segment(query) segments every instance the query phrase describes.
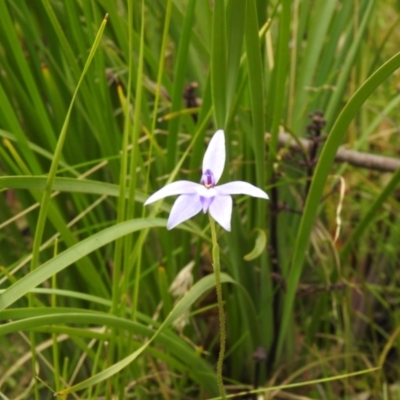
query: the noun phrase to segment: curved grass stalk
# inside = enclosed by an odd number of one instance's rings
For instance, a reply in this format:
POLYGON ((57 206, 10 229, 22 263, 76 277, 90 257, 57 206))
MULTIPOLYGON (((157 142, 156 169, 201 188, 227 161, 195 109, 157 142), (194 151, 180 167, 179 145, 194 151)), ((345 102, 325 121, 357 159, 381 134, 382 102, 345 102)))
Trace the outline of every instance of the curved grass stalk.
POLYGON ((297 285, 299 281, 309 241, 310 236, 318 209, 324 186, 336 154, 337 150, 340 145, 348 127, 356 114, 367 99, 380 84, 400 66, 400 53, 397 53, 365 81, 345 106, 335 122, 324 146, 315 171, 312 181, 297 235, 294 248, 291 267, 287 282, 287 291, 285 299, 281 329, 277 351, 278 358, 282 354, 292 316, 293 307, 297 285))

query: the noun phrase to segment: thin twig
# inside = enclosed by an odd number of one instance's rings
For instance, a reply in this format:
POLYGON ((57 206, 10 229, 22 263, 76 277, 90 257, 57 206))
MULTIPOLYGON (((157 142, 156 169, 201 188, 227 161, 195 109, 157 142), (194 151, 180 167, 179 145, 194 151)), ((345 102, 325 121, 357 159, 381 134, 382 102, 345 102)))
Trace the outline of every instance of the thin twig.
MULTIPOLYGON (((381 156, 373 154, 346 149, 340 146, 334 159, 337 162, 346 162, 354 166, 374 170, 385 172, 393 172, 400 168, 400 159, 385 156, 381 156)), ((299 138, 296 139, 288 133, 282 132, 279 133, 278 142, 281 147, 287 147, 295 151, 303 153, 310 151, 313 144, 309 139, 299 138)), ((267 141, 271 138, 268 132, 265 137, 267 141)))

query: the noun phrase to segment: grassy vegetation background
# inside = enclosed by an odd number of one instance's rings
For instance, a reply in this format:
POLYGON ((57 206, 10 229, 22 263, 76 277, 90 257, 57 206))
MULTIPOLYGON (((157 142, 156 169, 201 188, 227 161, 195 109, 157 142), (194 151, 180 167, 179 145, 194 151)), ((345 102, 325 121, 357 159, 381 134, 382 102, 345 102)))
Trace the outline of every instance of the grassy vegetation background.
POLYGON ((399 55, 398 50, 400 11, 397 1, 227 0, 94 0, 90 1, 24 0, 0 0, 0 333, 0 396, 11 399, 24 398, 82 398, 201 399, 219 396, 214 372, 218 351, 218 322, 208 219, 201 214, 168 232, 165 227, 172 198, 144 209, 143 204, 149 194, 177 178, 199 182, 203 154, 210 137, 218 129, 224 129, 227 140, 227 163, 221 181, 244 180, 263 188, 271 197, 269 203, 236 195, 232 220, 232 232, 219 232, 228 342, 224 371, 226 392, 243 399, 258 394, 261 398, 398 399, 399 300, 399 172, 385 173, 333 163, 338 146, 398 158, 399 55), (296 154, 278 144, 279 132, 289 132, 295 139, 310 137, 315 145, 311 153, 296 154))

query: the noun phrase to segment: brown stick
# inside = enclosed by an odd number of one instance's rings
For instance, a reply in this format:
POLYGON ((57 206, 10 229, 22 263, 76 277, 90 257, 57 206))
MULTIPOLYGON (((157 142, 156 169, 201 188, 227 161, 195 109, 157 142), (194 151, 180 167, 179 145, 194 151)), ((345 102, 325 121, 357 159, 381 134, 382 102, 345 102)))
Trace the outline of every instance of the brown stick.
MULTIPOLYGON (((340 146, 334 159, 337 162, 346 162, 357 167, 386 172, 392 172, 400 168, 400 159, 390 157, 382 156, 346 149, 340 146)), ((302 138, 295 140, 289 133, 279 132, 278 142, 280 147, 287 147, 295 151, 303 153, 311 149, 312 143, 310 140, 302 138)), ((270 134, 266 134, 266 139, 268 142, 270 138, 270 134)))

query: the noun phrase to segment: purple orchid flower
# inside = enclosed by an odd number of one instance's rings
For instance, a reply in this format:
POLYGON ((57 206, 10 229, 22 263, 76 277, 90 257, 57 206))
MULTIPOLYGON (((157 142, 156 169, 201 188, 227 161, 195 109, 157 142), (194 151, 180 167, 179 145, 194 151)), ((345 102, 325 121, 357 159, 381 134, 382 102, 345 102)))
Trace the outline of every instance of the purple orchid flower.
POLYGON ((268 199, 268 195, 262 190, 249 183, 241 181, 236 181, 217 186, 216 185, 223 172, 226 157, 225 150, 225 139, 223 130, 218 130, 211 139, 203 159, 201 184, 188 181, 178 181, 168 184, 149 197, 143 205, 146 205, 169 196, 180 195, 175 202, 171 210, 167 225, 167 229, 169 230, 192 217, 202 210, 205 214, 208 210, 212 217, 227 231, 231 231, 232 199, 230 195, 237 194, 243 194, 261 198, 268 199))

